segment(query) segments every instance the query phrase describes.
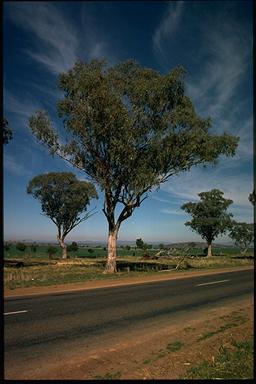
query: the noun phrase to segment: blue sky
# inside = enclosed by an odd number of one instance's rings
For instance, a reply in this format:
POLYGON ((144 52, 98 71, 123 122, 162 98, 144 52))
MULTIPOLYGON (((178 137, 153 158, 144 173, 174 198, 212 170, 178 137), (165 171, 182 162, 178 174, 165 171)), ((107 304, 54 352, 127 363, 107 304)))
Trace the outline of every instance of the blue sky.
MULTIPOLYGON (((239 147, 234 158, 221 157, 217 166, 204 168, 199 166, 172 178, 149 196, 127 221, 123 222, 119 234, 119 240, 134 241, 140 237, 149 242, 201 241, 200 237, 183 224, 190 218, 179 208, 184 202, 198 200, 198 193, 215 188, 222 190, 225 198, 231 198, 234 202, 230 209, 237 221, 253 222, 253 209, 247 198, 253 187, 253 128, 252 95, 252 2, 248 1, 132 1, 28 2, 4 2, 4 23, 3 28, 4 62, 4 114, 13 130, 13 139, 4 149, 4 240, 22 240, 26 239, 51 241, 56 239, 56 228, 49 219, 41 215, 40 203, 26 193, 26 186, 31 178, 41 173, 56 171, 72 171, 82 180, 87 176, 60 159, 50 157, 46 149, 38 143, 28 129, 28 118, 35 110, 46 109, 57 128, 59 123, 55 113, 56 103, 61 94, 56 85, 58 74, 71 68, 78 58, 87 61, 93 58, 104 58, 111 64, 131 58, 143 65, 165 73, 177 65, 182 65, 187 71, 185 79, 186 92, 191 98, 199 114, 203 117, 211 116, 213 122, 211 132, 215 134, 229 133, 240 137, 239 147)), ((103 200, 101 193, 98 201, 92 201, 91 208, 96 207, 97 213, 70 233, 67 241, 107 240, 107 222, 102 212, 103 200)), ((218 242, 227 241, 228 237, 218 237, 218 242)))

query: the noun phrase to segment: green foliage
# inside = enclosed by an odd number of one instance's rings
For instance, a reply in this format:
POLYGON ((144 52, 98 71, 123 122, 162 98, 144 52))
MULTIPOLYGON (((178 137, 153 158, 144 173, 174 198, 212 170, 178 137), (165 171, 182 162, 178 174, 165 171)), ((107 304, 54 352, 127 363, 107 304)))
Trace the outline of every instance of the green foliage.
POLYGON ((233 156, 238 143, 238 138, 226 134, 215 136, 209 134, 210 119, 199 118, 190 99, 185 95, 183 78, 185 71, 181 68, 175 68, 164 75, 154 70, 143 67, 133 61, 126 61, 110 67, 103 61, 93 59, 90 63, 77 62, 71 70, 59 76, 59 89, 64 92, 64 98, 58 102, 58 114, 62 121, 69 138, 68 143, 64 145, 52 125, 45 111, 38 112, 29 119, 29 127, 40 142, 47 146, 51 154, 57 154, 91 177, 104 192, 105 198, 103 211, 108 221, 110 231, 118 231, 121 222, 131 216, 134 209, 141 204, 153 187, 158 187, 170 177, 199 164, 215 163, 219 155, 233 156), (115 217, 115 209, 120 203, 123 207, 117 219, 115 217))
POLYGON ((255 206, 255 199, 256 201, 255 192, 255 188, 251 194, 250 194, 248 198, 252 205, 255 206))
POLYGON ((69 252, 70 251, 77 252, 79 248, 78 249, 78 244, 76 242, 72 242, 67 248, 69 252))
POLYGON ((8 144, 13 137, 12 129, 8 126, 8 122, 4 117, 2 121, 3 137, 3 144, 8 144))
POLYGON ((36 244, 32 244, 30 247, 30 248, 32 252, 36 252, 38 247, 36 244))
POLYGON ((11 243, 5 242, 4 244, 4 248, 6 252, 10 250, 11 248, 11 243))
POLYGON ((40 201, 43 214, 51 219, 58 229, 58 237, 65 238, 70 231, 80 223, 88 218, 88 214, 82 217, 81 216, 87 209, 91 198, 97 198, 97 193, 94 186, 89 182, 77 180, 74 174, 66 172, 59 173, 55 172, 42 174, 35 177, 30 181, 27 188, 27 192, 40 201))
POLYGON ((132 248, 128 245, 126 245, 125 248, 126 250, 130 250, 132 248))
POLYGON ((54 254, 58 253, 57 252, 57 248, 53 246, 49 246, 47 249, 47 252, 50 259, 54 254))
POLYGON ((235 245, 239 247, 242 251, 243 254, 245 254, 248 248, 254 240, 254 224, 250 224, 243 222, 238 222, 232 221, 232 224, 229 235, 230 238, 235 241, 235 245))
POLYGON ((24 252, 26 248, 26 244, 20 242, 16 244, 16 248, 20 251, 24 252))
POLYGON ((186 226, 190 226, 192 230, 200 234, 202 238, 206 240, 208 244, 211 244, 214 239, 220 235, 225 233, 230 227, 232 214, 227 212, 227 208, 234 201, 223 198, 223 192, 217 189, 214 189, 208 192, 202 192, 198 194, 201 200, 196 203, 191 202, 183 204, 181 208, 192 216, 192 221, 184 223, 186 226))
POLYGON ((138 239, 136 239, 136 247, 142 249, 143 249, 144 243, 142 239, 140 238, 138 239))

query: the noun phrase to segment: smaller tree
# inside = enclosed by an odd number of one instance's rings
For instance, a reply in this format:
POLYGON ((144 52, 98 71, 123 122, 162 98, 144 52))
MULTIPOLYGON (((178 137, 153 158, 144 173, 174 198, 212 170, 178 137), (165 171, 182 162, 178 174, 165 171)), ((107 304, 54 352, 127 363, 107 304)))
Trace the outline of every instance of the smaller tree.
POLYGON ((18 249, 20 251, 24 252, 26 248, 26 245, 23 243, 20 242, 16 244, 16 249, 18 249))
POLYGON ((7 242, 4 243, 4 248, 6 252, 10 250, 11 246, 11 244, 7 242))
POLYGON ((185 223, 186 226, 190 226, 192 230, 200 234, 202 238, 206 240, 208 249, 207 256, 210 257, 212 256, 212 243, 216 237, 220 235, 225 233, 230 229, 232 213, 227 213, 228 206, 234 202, 223 197, 223 192, 217 189, 213 189, 208 192, 202 192, 198 194, 201 199, 201 201, 197 203, 190 202, 182 205, 181 209, 192 215, 192 220, 185 223))
POLYGON ((136 247, 139 248, 143 248, 144 244, 143 240, 140 238, 138 239, 136 239, 136 247))
POLYGON ((29 182, 27 189, 27 193, 32 194, 33 197, 40 200, 42 209, 43 215, 48 217, 57 227, 58 232, 57 237, 59 243, 62 250, 62 258, 67 259, 67 247, 65 243, 66 236, 79 224, 91 216, 89 213, 84 214, 90 202, 90 198, 98 198, 95 188, 91 183, 84 181, 77 180, 73 173, 64 172, 60 173, 52 172, 50 173, 42 174, 35 177, 29 182))
POLYGON ((252 205, 255 206, 255 199, 256 201, 255 196, 255 188, 251 194, 250 194, 248 198, 252 205))
POLYGON ((235 241, 235 245, 240 248, 241 252, 241 253, 244 257, 248 248, 254 240, 254 225, 243 222, 238 222, 232 221, 232 224, 229 235, 230 238, 235 241))

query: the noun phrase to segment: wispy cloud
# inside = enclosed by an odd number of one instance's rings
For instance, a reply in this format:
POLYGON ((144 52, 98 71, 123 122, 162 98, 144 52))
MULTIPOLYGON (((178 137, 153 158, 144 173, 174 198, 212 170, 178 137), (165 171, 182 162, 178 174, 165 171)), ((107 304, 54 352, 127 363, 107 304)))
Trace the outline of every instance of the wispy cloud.
POLYGON ((158 54, 159 52, 163 54, 163 45, 166 39, 169 39, 176 30, 179 24, 183 9, 183 1, 171 1, 162 20, 160 24, 156 29, 153 35, 153 48, 158 54))
POLYGON ((8 154, 5 154, 4 159, 4 163, 3 161, 5 171, 6 171, 14 175, 14 176, 18 176, 31 175, 32 173, 29 169, 21 164, 21 162, 16 159, 15 158, 15 157, 8 154))
POLYGON ((178 215, 184 215, 184 212, 180 209, 175 210, 173 209, 161 209, 160 212, 165 214, 178 215))
POLYGON ((22 99, 8 91, 8 90, 4 89, 3 101, 5 111, 7 111, 7 115, 9 113, 16 115, 19 122, 19 125, 22 125, 27 124, 28 118, 36 111, 34 110, 38 110, 42 109, 42 105, 35 100, 32 100, 28 98, 24 97, 22 99))
POLYGON ((219 117, 221 113, 226 109, 227 105, 236 95, 236 91, 248 69, 250 54, 252 51, 252 46, 250 40, 246 34, 239 27, 235 22, 226 24, 223 19, 216 24, 211 26, 205 24, 202 30, 203 37, 202 46, 207 53, 207 58, 199 74, 187 83, 187 90, 193 101, 197 103, 201 113, 207 114, 213 117, 219 117))
POLYGON ((10 17, 13 22, 31 31, 34 38, 39 39, 39 43, 37 43, 35 51, 28 49, 29 55, 37 61, 46 66, 51 72, 56 73, 62 72, 68 70, 73 64, 77 57, 77 53, 78 41, 76 31, 64 16, 56 7, 54 4, 47 2, 42 2, 38 3, 32 2, 27 3, 25 2, 20 3, 14 2, 10 8, 10 17))
MULTIPOLYGON (((35 3, 36 2, 23 3, 13 2, 10 6, 9 18, 16 24, 31 31, 31 35, 34 39, 34 47, 27 48, 27 53, 35 60, 46 67, 52 74, 58 74, 66 71, 70 69, 78 59, 88 59, 97 58, 107 56, 107 44, 103 39, 96 35, 97 27, 95 23, 93 32, 92 27, 92 22, 88 23, 91 19, 87 13, 87 22, 86 26, 82 25, 85 30, 85 34, 77 32, 81 26, 78 19, 78 25, 76 25, 67 17, 59 6, 49 2, 43 2, 35 3)), ((64 2, 63 6, 67 6, 64 2)), ((83 22, 83 14, 81 18, 83 22)))
POLYGON ((204 172, 199 168, 193 168, 190 172, 186 172, 170 179, 170 181, 162 185, 161 189, 170 194, 170 202, 172 198, 176 199, 180 199, 180 206, 186 201, 198 201, 199 199, 198 193, 216 188, 224 192, 224 197, 227 198, 232 199, 234 203, 230 207, 230 211, 235 213, 246 218, 248 221, 252 221, 253 211, 252 207, 248 200, 248 197, 253 188, 253 181, 249 174, 244 174, 229 176, 225 173, 222 173, 222 169, 217 167, 217 168, 208 169, 204 172))

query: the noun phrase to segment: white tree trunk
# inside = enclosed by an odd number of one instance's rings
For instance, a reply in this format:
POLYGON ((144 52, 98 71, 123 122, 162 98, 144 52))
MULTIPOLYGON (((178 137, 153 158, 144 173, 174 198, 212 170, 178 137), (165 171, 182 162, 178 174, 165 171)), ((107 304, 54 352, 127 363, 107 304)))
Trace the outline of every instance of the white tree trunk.
POLYGON ((104 273, 113 273, 117 272, 116 267, 116 250, 117 234, 117 230, 109 230, 108 241, 108 254, 107 261, 104 273))
POLYGON ((64 242, 64 239, 59 237, 58 238, 60 246, 62 249, 62 259, 67 259, 67 246, 64 242))
POLYGON ((212 243, 208 243, 208 250, 207 257, 212 257, 212 243))

